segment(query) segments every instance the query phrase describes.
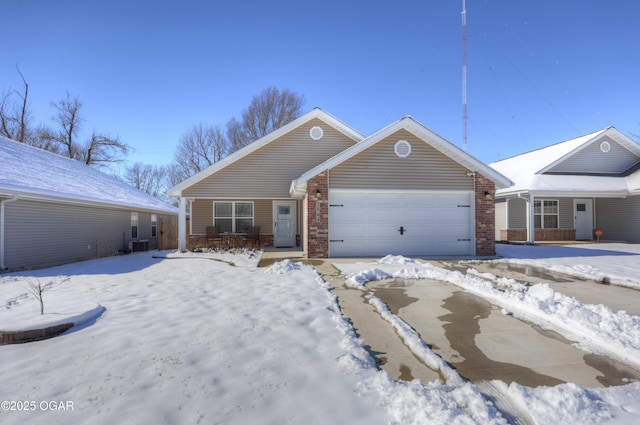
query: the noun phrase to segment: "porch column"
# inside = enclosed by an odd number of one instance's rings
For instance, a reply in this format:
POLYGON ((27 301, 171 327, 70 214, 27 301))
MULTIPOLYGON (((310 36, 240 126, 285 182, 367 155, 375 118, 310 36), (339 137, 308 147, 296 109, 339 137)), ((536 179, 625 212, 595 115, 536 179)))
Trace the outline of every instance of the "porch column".
POLYGON ((535 241, 535 218, 534 199, 534 195, 530 193, 527 203, 528 210, 527 219, 527 243, 533 244, 535 241))
POLYGON ((181 196, 179 199, 179 207, 178 230, 178 250, 182 252, 186 252, 186 198, 181 196))

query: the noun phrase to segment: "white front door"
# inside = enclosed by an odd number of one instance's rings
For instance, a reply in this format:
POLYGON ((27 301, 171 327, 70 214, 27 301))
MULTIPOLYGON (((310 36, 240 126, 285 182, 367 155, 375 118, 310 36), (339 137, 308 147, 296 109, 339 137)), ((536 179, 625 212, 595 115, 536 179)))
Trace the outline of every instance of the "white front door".
POLYGON ((574 199, 574 225, 576 232, 576 240, 592 240, 593 224, 592 199, 574 199))
POLYGON ((296 245, 296 201, 274 201, 273 206, 274 228, 273 226, 274 244, 275 247, 292 247, 296 245))

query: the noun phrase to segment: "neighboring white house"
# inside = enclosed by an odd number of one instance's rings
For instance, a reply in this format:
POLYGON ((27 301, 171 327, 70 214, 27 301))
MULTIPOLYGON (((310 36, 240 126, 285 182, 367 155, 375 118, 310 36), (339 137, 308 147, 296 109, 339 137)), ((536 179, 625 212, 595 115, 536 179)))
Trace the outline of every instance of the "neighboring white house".
POLYGON ((98 257, 136 250, 164 248, 173 248, 177 247, 176 226, 178 212, 176 208, 80 162, 11 140, 0 136, 0 271, 28 269, 98 257))
POLYGON ((506 241, 525 241, 531 243, 539 241, 591 240, 595 238, 640 243, 640 145, 613 127, 609 127, 602 130, 493 163, 489 165, 514 182, 513 186, 499 189, 496 193, 496 239, 506 241))

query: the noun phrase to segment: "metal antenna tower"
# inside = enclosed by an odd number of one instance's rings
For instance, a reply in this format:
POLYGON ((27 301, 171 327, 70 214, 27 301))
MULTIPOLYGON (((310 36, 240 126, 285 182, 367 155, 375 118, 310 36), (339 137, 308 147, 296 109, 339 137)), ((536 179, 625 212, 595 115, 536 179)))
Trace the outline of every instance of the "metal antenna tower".
POLYGON ((466 0, 462 0, 462 110, 463 132, 463 149, 467 151, 467 92, 467 79, 466 50, 466 0))

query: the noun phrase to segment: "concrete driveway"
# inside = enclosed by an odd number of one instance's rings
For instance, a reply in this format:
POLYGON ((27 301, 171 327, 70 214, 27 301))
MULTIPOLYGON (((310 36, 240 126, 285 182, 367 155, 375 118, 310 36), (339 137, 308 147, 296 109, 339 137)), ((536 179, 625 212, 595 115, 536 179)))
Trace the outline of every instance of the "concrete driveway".
MULTIPOLYGON (((513 382, 532 387, 543 385, 551 386, 570 381, 586 388, 627 384, 629 379, 640 380, 640 372, 606 357, 588 353, 574 346, 557 333, 545 330, 502 313, 500 309, 484 300, 448 283, 426 279, 414 280, 391 279, 367 283, 370 292, 384 302, 392 312, 413 327, 432 350, 452 366, 465 378, 478 383, 497 379, 509 383, 513 382)), ((367 300, 363 291, 345 287, 339 271, 330 264, 338 260, 313 261, 316 268, 333 287, 344 314, 350 318, 356 330, 383 369, 396 379, 411 380, 417 378, 423 383, 442 378, 436 373, 413 355, 390 324, 384 320, 367 300)), ((568 288, 583 296, 583 302, 600 303, 604 300, 610 301, 614 309, 629 309, 640 304, 640 291, 575 280, 556 276, 551 279, 540 270, 537 277, 533 271, 512 269, 506 270, 486 270, 497 276, 503 275, 527 283, 545 282, 564 286, 556 289, 567 294, 568 288)), ((465 270, 467 265, 449 262, 435 265, 465 270)))

